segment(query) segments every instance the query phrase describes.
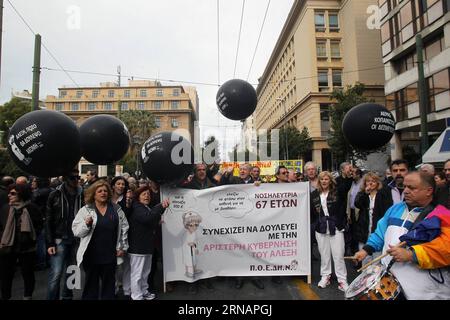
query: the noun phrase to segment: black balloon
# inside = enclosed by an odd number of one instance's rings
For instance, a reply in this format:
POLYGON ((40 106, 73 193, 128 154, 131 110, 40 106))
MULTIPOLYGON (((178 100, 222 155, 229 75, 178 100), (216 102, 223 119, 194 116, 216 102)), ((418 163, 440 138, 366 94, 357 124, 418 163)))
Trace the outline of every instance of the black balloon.
POLYGON ((115 117, 110 115, 96 115, 86 120, 80 127, 81 153, 84 158, 92 163, 99 165, 107 165, 118 161, 125 155, 128 150, 130 142, 129 133, 127 127, 122 121, 115 117))
POLYGON ((150 137, 144 144, 141 151, 141 160, 144 173, 152 180, 160 184, 177 184, 186 178, 193 171, 193 161, 194 155, 192 146, 188 140, 178 134, 170 132, 161 132, 150 137))
POLYGON ((347 112, 343 120, 342 125, 343 134, 346 139, 355 149, 364 150, 373 150, 384 146, 392 137, 395 130, 395 121, 393 115, 384 107, 380 105, 372 103, 363 103, 354 107, 347 112))
POLYGON ((81 157, 80 152, 80 140, 78 128, 73 120, 66 115, 57 111, 43 110, 37 110, 24 115, 17 120, 10 129, 8 139, 8 149, 11 156, 19 168, 32 175, 43 177, 51 177, 63 175, 70 172, 77 164, 81 157))
POLYGON ((226 117, 232 120, 241 120, 245 119, 253 113, 257 104, 257 95, 255 90, 251 84, 243 80, 237 79, 233 79, 224 83, 219 89, 216 96, 216 101, 219 111, 226 117))

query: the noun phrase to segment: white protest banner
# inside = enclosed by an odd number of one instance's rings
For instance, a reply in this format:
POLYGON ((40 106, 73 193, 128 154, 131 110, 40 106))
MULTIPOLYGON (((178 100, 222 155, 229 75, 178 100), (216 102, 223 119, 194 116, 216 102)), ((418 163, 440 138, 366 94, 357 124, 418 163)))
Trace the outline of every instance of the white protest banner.
POLYGON ((244 276, 311 275, 310 245, 309 185, 303 182, 287 184, 230 185, 201 190, 177 189, 162 188, 162 199, 170 198, 170 205, 163 216, 163 254, 165 282, 179 280, 191 282, 201 279, 217 276, 244 276))

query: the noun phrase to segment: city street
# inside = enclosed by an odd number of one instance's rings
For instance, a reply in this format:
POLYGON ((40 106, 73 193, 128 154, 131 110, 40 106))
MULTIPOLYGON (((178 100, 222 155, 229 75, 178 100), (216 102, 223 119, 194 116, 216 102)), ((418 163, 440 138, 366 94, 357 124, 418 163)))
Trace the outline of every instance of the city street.
MULTIPOLYGON (((332 282, 330 286, 324 289, 317 287, 317 283, 320 279, 320 260, 313 260, 312 269, 312 284, 308 286, 306 277, 282 277, 282 284, 277 284, 271 281, 271 277, 267 277, 261 278, 265 286, 262 290, 255 287, 248 279, 244 280, 244 286, 240 289, 234 289, 234 278, 216 278, 212 280, 214 289, 209 289, 202 283, 200 283, 197 294, 193 294, 189 292, 189 284, 185 282, 177 282, 173 283, 173 290, 170 292, 162 293, 162 277, 161 266, 160 264, 156 279, 159 284, 159 288, 157 294, 157 298, 161 300, 267 300, 344 300, 344 293, 337 289, 337 282, 335 277, 332 278, 332 282)), ((47 270, 36 272, 36 288, 33 297, 36 300, 44 300, 46 297, 47 283, 47 270)), ((17 269, 13 286, 13 299, 18 300, 22 300, 23 288, 23 284, 19 269, 17 269)), ((349 285, 357 274, 351 263, 347 261, 347 266, 349 285)), ((75 299, 80 299, 82 290, 75 290, 75 299)), ((123 299, 122 295, 119 292, 119 299, 123 299)), ((319 256, 317 250, 314 255, 319 256)))

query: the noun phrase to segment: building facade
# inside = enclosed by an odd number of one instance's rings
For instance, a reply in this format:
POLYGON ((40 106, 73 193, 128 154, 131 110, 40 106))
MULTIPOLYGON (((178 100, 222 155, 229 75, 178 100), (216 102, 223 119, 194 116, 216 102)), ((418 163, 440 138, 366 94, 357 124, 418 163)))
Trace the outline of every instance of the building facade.
POLYGON ((418 87, 418 65, 416 45, 416 35, 420 34, 423 40, 424 73, 426 78, 428 107, 427 113, 428 133, 430 140, 430 145, 446 127, 445 119, 450 117, 450 0, 380 0, 382 52, 385 69, 385 82, 386 105, 396 117, 396 132, 391 142, 391 155, 392 159, 406 157, 413 152, 420 158, 420 117, 418 87))
MULTIPOLYGON (((372 28, 368 22, 371 18, 370 7, 377 4, 377 0, 301 0, 295 1, 266 67, 257 87, 258 103, 255 113, 254 126, 256 130, 280 128, 291 125, 296 127, 301 131, 306 126, 313 141, 313 152, 304 160, 312 160, 322 169, 332 169, 338 165, 333 162, 327 141, 330 126, 329 111, 331 103, 330 94, 334 88, 340 88, 360 82, 366 85, 368 98, 384 104, 384 75, 381 54, 381 46, 379 30, 372 28)), ((290 155, 292 159, 297 155, 290 155)))
POLYGON ((68 115, 79 125, 92 116, 100 114, 118 115, 120 105, 120 111, 133 110, 147 110, 154 115, 156 128, 153 133, 182 129, 186 130, 184 136, 192 142, 194 135, 194 124, 199 118, 199 105, 197 92, 194 87, 174 86, 163 86, 159 83, 151 81, 131 80, 127 86, 119 86, 114 83, 102 83, 97 87, 65 87, 59 88, 59 96, 47 96, 45 103, 48 110, 60 111, 68 115))

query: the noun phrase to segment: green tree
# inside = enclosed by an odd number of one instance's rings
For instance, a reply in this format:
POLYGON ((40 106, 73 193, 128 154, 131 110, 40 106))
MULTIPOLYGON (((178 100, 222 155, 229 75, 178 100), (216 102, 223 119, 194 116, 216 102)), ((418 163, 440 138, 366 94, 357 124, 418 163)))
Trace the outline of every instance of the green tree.
POLYGON ((244 161, 250 161, 250 158, 253 159, 259 160, 259 157, 254 153, 249 151, 247 147, 245 150, 237 150, 239 149, 239 145, 237 143, 237 146, 236 144, 231 152, 229 152, 229 156, 232 161, 237 161, 240 159, 244 159, 244 161))
POLYGON ((201 149, 202 153, 202 157, 203 161, 207 162, 211 162, 211 159, 205 159, 205 155, 210 158, 214 159, 214 162, 219 162, 220 158, 219 146, 219 142, 218 141, 214 135, 210 136, 205 140, 204 145, 201 149))
POLYGON ((6 149, 0 149, 0 175, 9 175, 13 177, 23 176, 27 176, 28 174, 26 173, 17 166, 12 159, 9 153, 6 149))
MULTIPOLYGON (((11 127, 16 121, 19 118, 31 110, 31 102, 15 97, 8 102, 7 102, 2 106, 0 106, 0 127, 1 137, 0 144, 6 147, 7 143, 7 138, 11 127)), ((16 177, 22 175, 28 175, 16 165, 6 149, 0 149, 0 174, 9 175, 16 177)))
POLYGON ((385 150, 385 147, 370 151, 362 151, 356 150, 348 143, 343 134, 342 127, 342 122, 345 115, 349 110, 358 105, 365 102, 369 102, 367 98, 363 96, 365 89, 365 85, 361 83, 357 83, 353 86, 348 86, 344 89, 334 89, 329 99, 336 100, 336 102, 331 106, 330 113, 330 134, 328 142, 335 159, 339 163, 354 158, 365 160, 370 153, 373 152, 385 150))
POLYGON ((304 158, 305 154, 312 149, 312 145, 313 143, 308 130, 305 126, 301 132, 294 126, 287 126, 289 127, 282 128, 279 133, 280 147, 279 145, 280 157, 286 161, 286 155, 288 154, 290 159, 295 159, 304 158), (286 138, 287 140, 288 153, 286 153, 286 138))
POLYGON ((16 120, 31 110, 31 102, 15 97, 10 100, 10 101, 6 103, 2 106, 0 106, 0 129, 3 133, 1 144, 5 146, 9 132, 10 127, 14 124, 16 120))
POLYGON ((122 121, 123 121, 129 130, 131 142, 129 152, 117 163, 124 166, 124 172, 134 173, 137 170, 141 170, 141 165, 138 161, 139 157, 139 153, 144 142, 151 136, 153 129, 156 129, 155 118, 151 112, 142 110, 129 110, 125 111, 122 111, 118 117, 122 121))
POLYGON ((156 128, 155 119, 152 113, 148 111, 140 110, 128 110, 126 111, 122 111, 119 116, 118 116, 120 120, 124 122, 128 129, 130 134, 131 139, 140 137, 141 143, 145 142, 151 135, 154 128, 156 128))

